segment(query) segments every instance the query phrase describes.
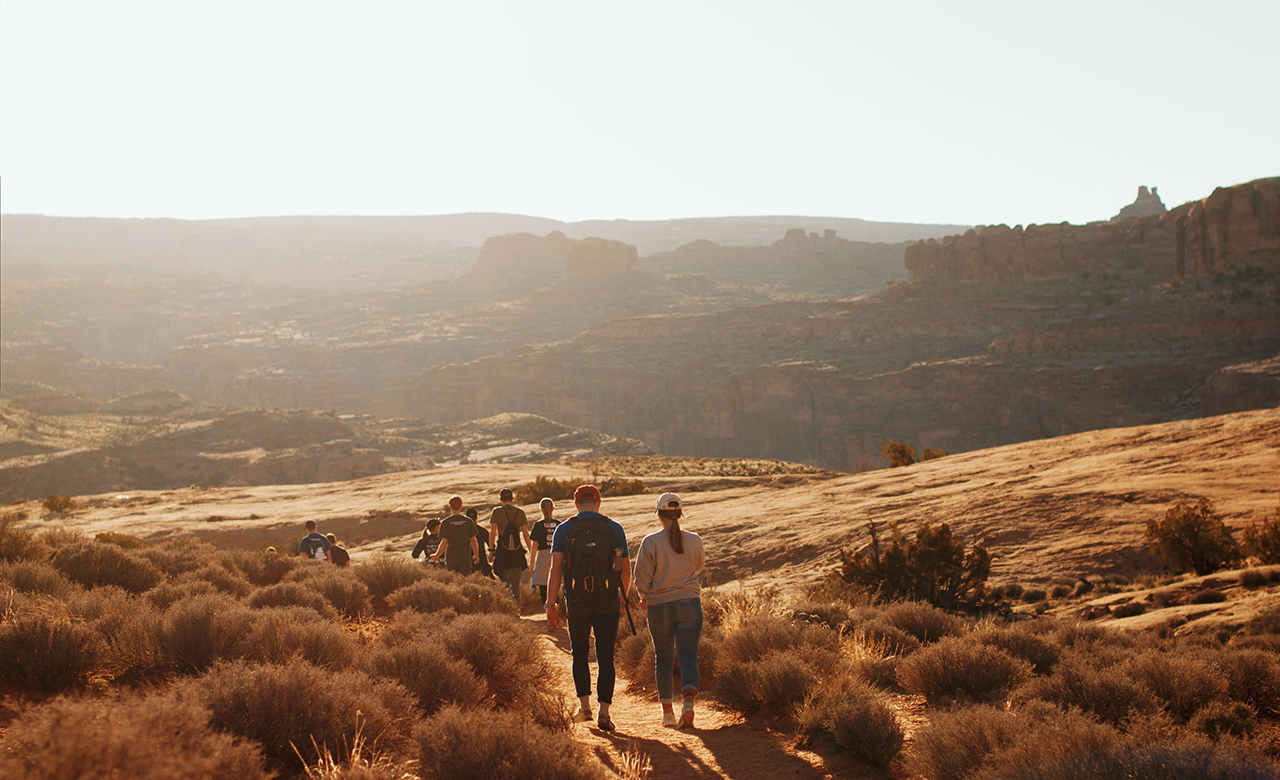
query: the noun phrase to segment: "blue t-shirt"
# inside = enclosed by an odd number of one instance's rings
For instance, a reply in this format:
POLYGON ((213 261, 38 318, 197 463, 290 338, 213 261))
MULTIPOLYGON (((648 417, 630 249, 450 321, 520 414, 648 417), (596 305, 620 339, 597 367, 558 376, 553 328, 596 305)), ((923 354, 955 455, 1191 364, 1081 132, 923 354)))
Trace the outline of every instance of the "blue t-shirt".
POLYGON ((300 543, 298 552, 313 557, 326 558, 323 554, 316 556, 316 551, 327 551, 332 548, 326 537, 318 532, 314 532, 303 537, 300 543))
MULTIPOLYGON (((576 518, 604 518, 599 512, 580 512, 565 522, 560 523, 556 528, 552 538, 551 547, 552 553, 567 553, 568 538, 571 526, 576 518)), ((607 526, 613 537, 615 549, 620 549, 623 557, 629 557, 629 552, 625 532, 621 525, 614 520, 605 518, 607 521, 607 526)))

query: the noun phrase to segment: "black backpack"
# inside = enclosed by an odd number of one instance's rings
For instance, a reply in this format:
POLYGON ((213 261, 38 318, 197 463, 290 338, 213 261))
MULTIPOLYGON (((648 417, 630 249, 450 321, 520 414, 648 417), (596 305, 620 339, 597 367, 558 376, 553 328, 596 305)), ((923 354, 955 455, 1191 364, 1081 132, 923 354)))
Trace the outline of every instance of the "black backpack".
POLYGON ((615 539, 608 526, 609 519, 602 516, 598 518, 571 518, 567 541, 565 590, 567 601, 574 603, 605 602, 610 599, 617 601, 621 585, 621 574, 613 569, 615 539))

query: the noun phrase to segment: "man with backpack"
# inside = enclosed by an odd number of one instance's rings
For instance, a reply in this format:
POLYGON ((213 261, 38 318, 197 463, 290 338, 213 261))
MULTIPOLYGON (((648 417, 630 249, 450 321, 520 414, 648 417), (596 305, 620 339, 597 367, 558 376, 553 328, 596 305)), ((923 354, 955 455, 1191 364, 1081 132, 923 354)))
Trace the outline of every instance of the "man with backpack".
POLYGON ((580 707, 575 719, 582 721, 591 720, 589 655, 591 635, 594 631, 598 667, 597 696, 599 703, 598 727, 607 733, 615 730, 609 711, 615 684, 614 650, 619 624, 631 578, 631 564, 625 533, 621 525, 600 513, 601 493, 595 485, 581 485, 575 491, 574 502, 578 512, 555 529, 551 545, 552 561, 547 593, 547 621, 552 630, 558 629, 560 621, 556 603, 563 582, 567 601, 569 632, 573 657, 572 672, 580 707))
POLYGON ((517 604, 520 600, 520 581, 522 572, 528 567, 526 554, 530 541, 527 517, 522 509, 514 505, 513 491, 504 487, 499 493, 500 505, 491 512, 489 538, 489 559, 498 578, 508 586, 517 604), (521 534, 525 545, 521 547, 521 534))
POLYGON ((326 537, 318 533, 315 521, 309 519, 305 524, 306 534, 300 542, 298 550, 300 557, 318 560, 331 561, 331 545, 326 537))

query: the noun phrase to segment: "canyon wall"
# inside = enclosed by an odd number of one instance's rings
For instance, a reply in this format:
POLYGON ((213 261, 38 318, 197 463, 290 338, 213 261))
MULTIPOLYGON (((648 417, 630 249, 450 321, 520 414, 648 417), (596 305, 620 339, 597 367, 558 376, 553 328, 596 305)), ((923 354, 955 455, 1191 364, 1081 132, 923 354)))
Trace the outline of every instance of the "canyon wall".
POLYGON ((1168 280, 1255 268, 1280 271, 1280 176, 1216 190, 1208 197, 1161 214, 1080 225, 983 226, 956 236, 919 242, 906 248, 905 262, 912 281, 991 282, 1009 285, 1088 272, 1111 273, 1168 280))

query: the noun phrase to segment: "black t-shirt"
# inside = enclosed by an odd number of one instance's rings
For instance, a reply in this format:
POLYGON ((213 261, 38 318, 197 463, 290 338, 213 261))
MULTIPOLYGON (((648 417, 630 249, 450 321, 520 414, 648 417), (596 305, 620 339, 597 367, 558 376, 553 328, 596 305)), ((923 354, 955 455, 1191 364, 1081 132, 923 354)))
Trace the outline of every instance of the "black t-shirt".
POLYGON ((349 554, 343 547, 334 545, 330 549, 331 557, 331 561, 335 566, 342 567, 346 565, 350 560, 349 554))
POLYGON ((535 523, 531 532, 530 537, 532 542, 537 544, 539 552, 549 552, 551 544, 552 537, 556 528, 562 521, 555 519, 541 519, 535 523))
POLYGON ((469 575, 472 569, 473 554, 471 545, 477 534, 477 525, 469 518, 462 515, 451 515, 440 522, 440 536, 449 543, 445 554, 447 569, 469 575))

